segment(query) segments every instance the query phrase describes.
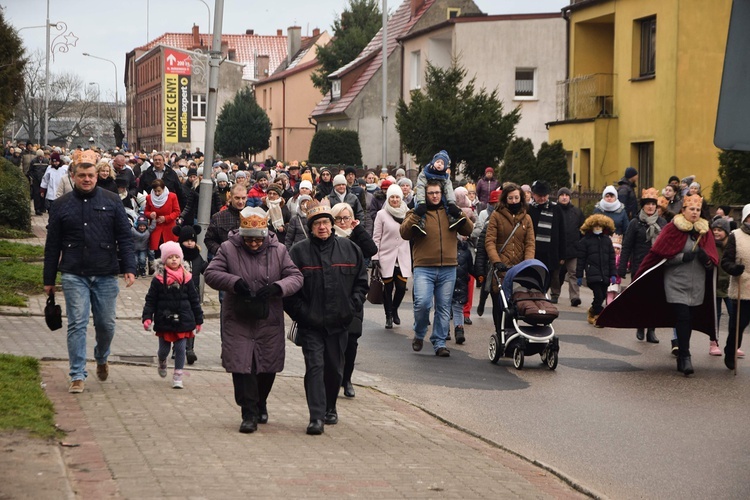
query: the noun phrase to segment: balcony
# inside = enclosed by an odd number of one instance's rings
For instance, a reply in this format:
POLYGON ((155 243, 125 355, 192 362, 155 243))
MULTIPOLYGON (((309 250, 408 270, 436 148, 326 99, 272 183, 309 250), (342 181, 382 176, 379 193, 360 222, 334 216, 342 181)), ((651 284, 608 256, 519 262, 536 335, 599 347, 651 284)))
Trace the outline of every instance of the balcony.
POLYGON ((583 120, 614 116, 613 97, 614 80, 616 75, 612 74, 598 73, 580 76, 567 80, 559 81, 557 85, 557 121, 583 120))

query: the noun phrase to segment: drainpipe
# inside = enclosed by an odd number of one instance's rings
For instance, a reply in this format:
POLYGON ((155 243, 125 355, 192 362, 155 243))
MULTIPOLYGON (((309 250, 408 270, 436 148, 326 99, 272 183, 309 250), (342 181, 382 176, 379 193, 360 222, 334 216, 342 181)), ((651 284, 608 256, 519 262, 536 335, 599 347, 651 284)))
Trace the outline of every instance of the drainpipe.
POLYGON ((570 79, 570 34, 571 30, 570 23, 570 11, 567 9, 563 9, 562 14, 566 22, 566 67, 565 69, 566 73, 565 75, 566 79, 570 79))
POLYGON ((286 154, 286 118, 286 100, 285 83, 285 79, 282 79, 282 136, 282 152, 284 159, 284 161, 288 161, 286 154))
POLYGON ((318 124, 316 120, 315 123, 313 123, 314 119, 312 116, 309 116, 308 119, 308 123, 313 126, 314 126, 315 132, 316 134, 318 130, 318 124))

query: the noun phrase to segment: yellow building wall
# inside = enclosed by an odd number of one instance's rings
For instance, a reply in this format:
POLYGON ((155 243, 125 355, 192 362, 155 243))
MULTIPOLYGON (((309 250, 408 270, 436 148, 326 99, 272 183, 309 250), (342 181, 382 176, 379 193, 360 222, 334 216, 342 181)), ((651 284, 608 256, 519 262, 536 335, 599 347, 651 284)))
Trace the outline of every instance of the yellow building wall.
POLYGON ((653 185, 663 187, 671 175, 696 175, 706 194, 717 175, 718 164, 717 149, 712 145, 731 0, 702 1, 698 0, 619 0, 597 4, 570 14, 570 77, 608 71, 607 53, 611 53, 611 72, 615 73, 613 88, 613 112, 616 119, 598 118, 592 121, 552 124, 549 129, 550 140, 562 140, 565 148, 573 153, 573 170, 579 183, 585 188, 587 179, 593 190, 618 181, 628 166, 637 166, 637 143, 654 142, 653 185), (638 80, 640 19, 654 15, 657 19, 655 78, 638 80), (587 176, 580 171, 581 149, 591 149, 591 173, 587 176))

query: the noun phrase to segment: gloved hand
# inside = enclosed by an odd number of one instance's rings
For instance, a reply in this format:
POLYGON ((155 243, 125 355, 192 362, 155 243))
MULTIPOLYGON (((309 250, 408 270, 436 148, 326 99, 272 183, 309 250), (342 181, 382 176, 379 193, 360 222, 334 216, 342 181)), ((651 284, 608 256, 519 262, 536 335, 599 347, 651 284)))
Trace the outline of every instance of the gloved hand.
POLYGON ((744 273, 746 267, 742 264, 735 264, 726 272, 732 276, 739 276, 744 273))
POLYGON ((147 319, 143 321, 143 326, 145 331, 148 331, 150 328, 152 324, 152 320, 151 319, 147 319))
POLYGON ((682 262, 684 263, 688 263, 692 261, 696 256, 696 252, 685 252, 684 254, 683 252, 683 257, 682 262))
POLYGON ((414 213, 420 217, 422 217, 426 214, 427 210, 427 206, 426 203, 421 203, 416 206, 414 210, 414 213))
POLYGON ((614 285, 617 281, 617 277, 615 276, 611 276, 610 279, 610 284, 614 285))
POLYGON ((504 272, 508 270, 508 267, 502 262, 497 262, 493 264, 493 265, 496 271, 500 273, 504 272))
POLYGON ((234 286, 234 290, 237 295, 243 295, 247 296, 251 295, 251 291, 247 283, 242 279, 241 279, 236 282, 234 286))
POLYGON ((463 213, 461 209, 456 205, 452 203, 448 205, 448 209, 447 210, 450 215, 455 218, 459 218, 463 216, 463 213))
POLYGON ((583 281, 582 278, 577 278, 577 284, 579 287, 582 286, 583 281))
POLYGON ((197 334, 201 332, 202 328, 202 325, 198 324, 200 325, 196 325, 195 329, 195 333, 197 334))
POLYGON ((697 259, 698 257, 699 262, 705 266, 710 261, 709 257, 705 251, 704 249, 699 247, 697 254, 697 259))
POLYGON ((259 289, 256 293, 256 298, 261 299, 272 298, 270 297, 280 296, 282 293, 281 288, 277 283, 273 283, 264 286, 259 289))

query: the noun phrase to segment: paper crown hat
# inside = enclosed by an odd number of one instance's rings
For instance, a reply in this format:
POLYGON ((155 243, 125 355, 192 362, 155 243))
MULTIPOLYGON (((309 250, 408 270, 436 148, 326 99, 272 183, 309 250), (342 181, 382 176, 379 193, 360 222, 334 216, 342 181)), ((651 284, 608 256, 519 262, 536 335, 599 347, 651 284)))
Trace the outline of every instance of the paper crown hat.
POLYGON ((316 199, 308 203, 307 220, 308 227, 312 227, 313 221, 322 217, 326 217, 330 219, 333 224, 334 219, 330 208, 326 205, 320 204, 316 199))
POLYGON ((268 232, 268 220, 267 213, 259 207, 245 207, 240 213, 240 220, 239 235, 245 237, 265 237, 268 232))
POLYGON ((691 207, 695 207, 702 208, 703 198, 697 195, 688 195, 683 198, 683 208, 691 207))
POLYGON ((657 200, 659 196, 659 192, 655 188, 651 187, 652 188, 644 189, 642 190, 642 194, 641 199, 644 200, 657 200))

